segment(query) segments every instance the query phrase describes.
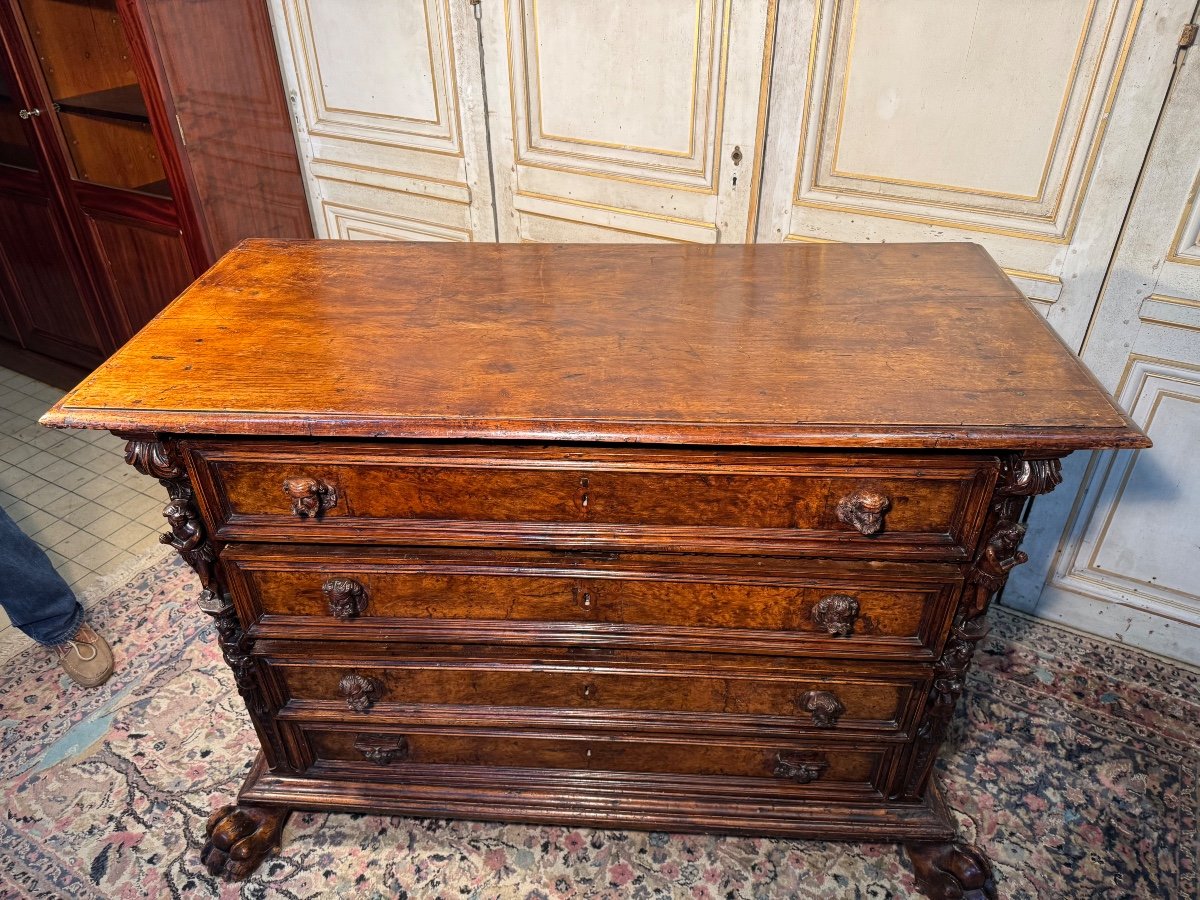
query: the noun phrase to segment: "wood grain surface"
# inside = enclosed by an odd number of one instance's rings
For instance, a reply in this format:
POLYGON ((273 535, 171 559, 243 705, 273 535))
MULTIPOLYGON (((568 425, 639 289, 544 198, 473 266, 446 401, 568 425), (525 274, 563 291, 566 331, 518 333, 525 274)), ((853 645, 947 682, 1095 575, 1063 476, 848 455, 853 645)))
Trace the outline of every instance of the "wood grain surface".
POLYGON ((1074 449, 1105 446, 1145 446, 1147 441, 980 247, 974 244, 742 246, 458 245, 253 240, 239 245, 43 419, 45 424, 180 433, 582 440, 763 445, 1074 449))

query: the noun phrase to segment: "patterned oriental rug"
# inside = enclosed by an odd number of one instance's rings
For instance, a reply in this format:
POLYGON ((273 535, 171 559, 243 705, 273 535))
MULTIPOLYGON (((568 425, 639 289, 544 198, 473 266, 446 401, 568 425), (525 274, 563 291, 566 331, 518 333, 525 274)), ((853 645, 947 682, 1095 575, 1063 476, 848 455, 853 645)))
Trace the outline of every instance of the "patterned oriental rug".
MULTIPOLYGON (((284 832, 284 850, 242 885, 217 882, 198 863, 206 815, 235 795, 252 755, 254 737, 205 617, 193 605, 199 589, 189 570, 173 559, 160 561, 111 591, 92 618, 114 644, 118 674, 100 691, 75 691, 43 652, 28 650, 0 669, 0 771, 5 801, 0 833, 0 897, 124 898, 202 896, 270 898, 360 897, 551 898, 569 897, 814 898, 898 898, 913 894, 913 877, 893 845, 862 845, 558 828, 360 815, 293 814, 284 832)), ((965 837, 988 848, 1005 898, 1196 898, 1197 876, 1200 679, 1195 671, 996 609, 964 699, 972 727, 954 732, 940 762, 942 782, 965 837)))

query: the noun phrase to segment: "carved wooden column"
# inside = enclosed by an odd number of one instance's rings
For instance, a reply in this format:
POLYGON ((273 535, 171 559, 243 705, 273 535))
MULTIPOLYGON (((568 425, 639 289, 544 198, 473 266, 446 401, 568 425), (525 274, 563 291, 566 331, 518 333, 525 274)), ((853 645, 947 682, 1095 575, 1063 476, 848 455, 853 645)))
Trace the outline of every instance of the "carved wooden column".
MULTIPOLYGON (((1019 548, 1026 529, 1019 519, 1029 498, 1052 491, 1062 480, 1060 459, 1026 459, 1015 455, 1004 458, 980 545, 969 570, 948 640, 934 668, 934 679, 924 710, 902 788, 894 799, 915 800, 924 795, 940 747, 947 735, 977 644, 987 635, 986 613, 993 599, 1003 587, 1011 570, 1029 559, 1019 548)), ((981 900, 998 896, 990 864, 980 848, 956 843, 924 843, 905 846, 921 890, 935 900, 981 900)))
MULTIPOLYGON (((128 440, 124 460, 139 472, 158 479, 168 492, 169 501, 162 512, 170 528, 159 536, 160 542, 172 546, 198 575, 203 588, 196 605, 213 619, 224 659, 234 674, 235 684, 246 705, 252 723, 259 736, 265 762, 270 769, 287 768, 281 740, 273 724, 272 710, 252 654, 254 640, 243 630, 231 598, 220 579, 216 549, 207 538, 204 523, 196 505, 194 491, 178 448, 172 441, 148 437, 135 437, 128 440)), ((209 818, 206 828, 207 840, 200 857, 210 873, 241 881, 255 870, 265 856, 279 846, 279 838, 290 809, 238 805, 223 806, 209 818)))

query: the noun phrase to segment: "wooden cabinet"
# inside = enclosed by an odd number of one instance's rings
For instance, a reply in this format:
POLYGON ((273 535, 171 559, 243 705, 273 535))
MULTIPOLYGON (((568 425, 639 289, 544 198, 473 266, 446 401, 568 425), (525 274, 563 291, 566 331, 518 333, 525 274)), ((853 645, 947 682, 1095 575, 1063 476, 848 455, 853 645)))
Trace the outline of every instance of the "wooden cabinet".
POLYGON ((265 9, 252 0, 0 0, 0 27, 4 50, 0 71, 0 336, 4 364, 28 369, 34 354, 64 363, 58 378, 68 380, 91 368, 130 337, 225 251, 245 237, 310 237, 307 207, 265 9))
POLYGON ((277 842, 291 808, 907 843, 918 886, 932 897, 996 898, 990 865, 977 849, 954 843, 955 829, 931 776, 995 594, 1020 563, 1025 505, 1061 481, 1061 459, 1073 450, 1149 444, 976 245, 628 246, 247 241, 41 420, 51 425, 110 429, 128 438, 126 460, 168 488, 165 536, 201 578, 200 608, 210 616, 262 746, 236 803, 210 817, 202 859, 210 873, 244 879, 277 842), (196 334, 219 313, 226 327, 196 334))

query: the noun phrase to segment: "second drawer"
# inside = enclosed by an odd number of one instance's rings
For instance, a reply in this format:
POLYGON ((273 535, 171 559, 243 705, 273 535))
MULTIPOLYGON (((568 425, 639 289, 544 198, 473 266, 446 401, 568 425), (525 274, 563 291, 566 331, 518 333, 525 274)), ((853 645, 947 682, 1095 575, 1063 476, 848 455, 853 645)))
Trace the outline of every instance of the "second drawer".
POLYGON ((378 636, 410 640, 528 643, 577 643, 853 657, 874 656, 901 659, 932 659, 939 651, 962 577, 957 567, 937 564, 788 561, 618 555, 600 557, 577 554, 304 547, 231 544, 222 557, 243 620, 256 626, 262 636, 349 639, 378 636))

